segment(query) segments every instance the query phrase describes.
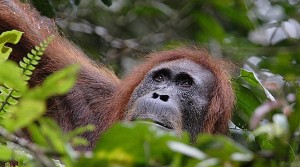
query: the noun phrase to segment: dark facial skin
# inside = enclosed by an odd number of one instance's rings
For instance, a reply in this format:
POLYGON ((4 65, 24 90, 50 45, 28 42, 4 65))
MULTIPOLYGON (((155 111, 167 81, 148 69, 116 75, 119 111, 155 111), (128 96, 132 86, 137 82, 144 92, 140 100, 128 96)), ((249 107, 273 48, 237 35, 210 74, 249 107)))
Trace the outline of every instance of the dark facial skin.
POLYGON ((192 139, 196 137, 197 134, 202 131, 203 123, 208 107, 211 93, 214 87, 215 77, 211 72, 200 65, 193 62, 193 61, 185 59, 181 59, 160 64, 156 66, 146 74, 143 80, 137 88, 134 91, 129 102, 128 109, 128 120, 141 120, 153 122, 165 128, 165 129, 174 130, 180 133, 182 130, 186 131, 190 134, 192 139))

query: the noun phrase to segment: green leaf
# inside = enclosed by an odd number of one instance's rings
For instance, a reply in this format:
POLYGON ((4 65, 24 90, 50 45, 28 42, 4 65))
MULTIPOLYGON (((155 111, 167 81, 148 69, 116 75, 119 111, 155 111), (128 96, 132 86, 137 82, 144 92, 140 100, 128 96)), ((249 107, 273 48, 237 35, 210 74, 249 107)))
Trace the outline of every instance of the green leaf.
POLYGON ((15 105, 19 102, 17 100, 11 97, 6 101, 11 105, 15 105))
POLYGON ((240 74, 239 79, 243 79, 245 81, 251 86, 251 90, 256 92, 254 93, 257 95, 259 95, 260 94, 262 98, 262 100, 270 99, 271 101, 275 101, 275 99, 272 95, 262 84, 253 72, 248 71, 244 69, 240 69, 240 74), (263 94, 262 92, 263 90, 263 94), (262 93, 263 95, 261 95, 262 93))
POLYGON ((77 65, 72 65, 70 66, 65 68, 61 70, 54 73, 45 79, 43 86, 46 88, 51 89, 50 91, 51 96, 53 94, 63 94, 68 92, 73 86, 76 81, 76 76, 79 70, 79 66, 77 65))
POLYGON ((22 95, 22 93, 17 91, 13 91, 12 93, 12 97, 17 98, 21 97, 22 95))
POLYGON ((36 56, 35 55, 34 60, 39 61, 41 58, 41 56, 36 56))
POLYGON ((35 50, 40 50, 41 48, 42 47, 36 46, 35 45, 35 50))
POLYGON ((43 146, 50 152, 60 155, 60 161, 66 166, 73 166, 71 157, 73 157, 74 150, 72 149, 67 141, 65 141, 64 132, 62 132, 61 127, 58 126, 56 122, 48 118, 43 117, 39 119, 37 124, 31 124, 29 127, 30 134, 32 135, 32 140, 36 143, 43 146))
POLYGON ((23 62, 27 63, 25 64, 30 64, 30 59, 29 59, 25 57, 23 57, 23 62))
POLYGON ((21 61, 19 63, 20 67, 25 68, 26 68, 27 64, 21 61))
POLYGON ((35 49, 31 49, 31 53, 34 55, 37 55, 37 51, 35 49))
POLYGON ((29 59, 33 59, 34 57, 32 54, 28 53, 27 56, 29 59))
MULTIPOLYGON (((39 62, 33 59, 31 60, 31 64, 36 66, 39 62)), ((41 52, 38 52, 42 54, 38 54, 40 55, 43 55, 43 53, 41 52)))
POLYGON ((273 150, 275 148, 274 143, 273 145, 270 139, 267 134, 261 134, 257 136, 256 135, 256 140, 263 151, 264 150, 273 150))
POLYGON ((11 91, 7 88, 3 86, 0 86, 0 90, 1 94, 6 95, 8 95, 10 92, 11 91))
POLYGON ((5 62, 0 64, 0 84, 4 84, 5 83, 8 87, 16 90, 23 91, 27 88, 26 82, 21 79, 22 78, 21 69, 15 64, 17 63, 8 60, 8 61, 5 62))
POLYGON ((9 56, 12 51, 12 48, 8 47, 5 46, 6 42, 7 43, 17 44, 19 41, 21 37, 23 32, 18 31, 14 30, 10 31, 3 32, 0 36, 0 63, 5 61, 7 60, 9 56))
POLYGON ((25 70, 27 71, 24 71, 24 74, 28 76, 32 76, 31 75, 33 72, 29 70, 25 70))
POLYGON ((49 139, 51 138, 51 140, 48 140, 48 145, 49 143, 52 148, 59 153, 65 153, 65 146, 64 141, 62 135, 63 137, 63 131, 62 133, 61 129, 53 120, 45 118, 43 118, 39 120, 40 128, 42 135, 43 133, 44 138, 49 139))
POLYGON ((44 137, 46 136, 44 136, 42 131, 41 130, 40 126, 36 124, 29 124, 27 127, 27 129, 30 134, 32 142, 33 142, 41 146, 45 146, 45 147, 49 146, 47 138, 44 137))
POLYGON ((262 104, 255 94, 248 88, 242 85, 237 84, 235 85, 236 103, 237 107, 235 110, 234 114, 233 121, 236 125, 241 126, 244 128, 248 127, 248 122, 250 119, 256 108, 262 104))
POLYGON ((25 75, 23 77, 24 82, 25 81, 29 81, 30 79, 30 77, 25 75))
POLYGON ((45 102, 38 100, 26 99, 22 99, 18 104, 14 106, 10 106, 12 116, 11 119, 0 120, 0 124, 4 126, 7 129, 12 132, 16 132, 15 131, 25 127, 29 124, 31 123, 38 118, 42 116, 46 109, 46 105, 45 102))
POLYGON ((263 101, 269 100, 274 101, 275 99, 269 91, 265 88, 263 86, 254 73, 243 69, 240 69, 240 75, 236 81, 235 85, 235 91, 237 102, 237 107, 235 110, 233 118, 233 122, 238 126, 244 129, 248 126, 248 122, 250 119, 253 113, 258 106, 262 104, 263 101))

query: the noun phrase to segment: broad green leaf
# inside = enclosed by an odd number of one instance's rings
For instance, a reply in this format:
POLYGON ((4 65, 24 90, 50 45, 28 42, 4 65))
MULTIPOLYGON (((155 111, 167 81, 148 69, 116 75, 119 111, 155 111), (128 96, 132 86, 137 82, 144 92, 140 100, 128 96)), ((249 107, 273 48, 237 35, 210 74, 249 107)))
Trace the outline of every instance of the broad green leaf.
POLYGON ((9 119, 0 120, 0 124, 10 131, 13 132, 20 129, 25 127, 29 124, 30 124, 37 119, 43 115, 43 114, 46 110, 46 106, 45 102, 37 100, 26 99, 22 99, 18 104, 14 106, 10 106, 12 117, 9 119))
POLYGON ((11 30, 13 31, 9 31, 3 32, 0 36, 0 63, 5 61, 7 60, 9 56, 12 51, 12 48, 8 47, 5 46, 6 42, 7 43, 17 44, 19 41, 22 35, 22 32, 15 30, 11 30))
POLYGON ((268 100, 274 101, 275 99, 269 91, 265 88, 263 86, 253 72, 250 72, 243 69, 240 69, 240 75, 236 81, 235 87, 236 91, 237 107, 235 110, 233 118, 233 122, 238 126, 244 129, 244 128, 248 127, 248 122, 256 108, 264 101, 270 99, 268 100))
MULTIPOLYGON (((44 84, 43 82, 43 87, 49 90, 49 95, 59 94, 63 94, 66 93, 72 88, 76 81, 76 77, 79 70, 79 66, 75 65, 72 65, 54 73, 45 79, 44 84)), ((45 89, 43 90, 47 91, 45 89)))
POLYGON ((272 95, 262 84, 253 72, 248 71, 244 69, 240 69, 240 74, 239 78, 244 80, 248 83, 247 84, 251 85, 251 89, 254 93, 254 90, 256 95, 261 94, 263 93, 259 92, 261 90, 265 91, 264 92, 262 96, 263 100, 270 99, 271 101, 275 101, 275 99, 272 95))
POLYGON ((237 84, 235 85, 236 103, 237 107, 235 110, 234 114, 233 121, 236 125, 244 127, 248 127, 248 122, 250 119, 255 110, 261 103, 260 101, 254 93, 248 88, 244 86, 237 84))
POLYGON ((0 64, 0 85, 5 83, 8 87, 16 90, 23 91, 27 88, 26 82, 21 79, 22 77, 21 69, 15 64, 17 63, 8 60, 8 61, 1 63, 0 64))

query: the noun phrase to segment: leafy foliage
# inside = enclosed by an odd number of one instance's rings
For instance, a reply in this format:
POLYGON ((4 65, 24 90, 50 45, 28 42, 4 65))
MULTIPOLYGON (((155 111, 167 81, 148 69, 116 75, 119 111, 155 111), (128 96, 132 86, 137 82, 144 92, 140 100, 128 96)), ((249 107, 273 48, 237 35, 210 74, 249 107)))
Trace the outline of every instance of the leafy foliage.
POLYGON ((13 31, 8 31, 1 34, 0 37, 0 50, 1 52, 0 63, 6 61, 8 57, 12 51, 12 48, 5 46, 6 43, 10 43, 14 44, 18 43, 23 33, 15 30, 11 30, 13 31))
MULTIPOLYGON (((38 46, 31 50, 31 53, 28 53, 27 57, 24 57, 22 61, 19 62, 20 68, 21 66, 22 71, 18 68, 12 63, 4 63, 2 66, 2 71, 8 70, 13 73, 5 72, 2 76, 2 80, 3 86, 0 86, 1 91, 0 98, 0 112, 6 112, 9 110, 9 106, 15 105, 18 103, 18 99, 22 94, 26 87, 26 83, 30 78, 36 65, 37 65, 46 48, 53 38, 54 37, 50 37, 38 46), (15 80, 18 78, 23 78, 22 81, 15 80)), ((3 40, 6 34, 7 40, 0 41, 1 42, 2 50, 6 48, 5 43, 9 42, 16 44, 20 40, 22 33, 15 30, 3 33, 3 40)), ((0 56, 5 58, 6 60, 8 56, 7 53, 9 53, 13 50, 10 47, 6 53, 0 56)))
MULTIPOLYGON (((27 82, 46 48, 53 38, 54 37, 50 37, 43 42, 29 53, 20 63, 20 67, 8 60, 0 63, 0 80, 1 90, 0 94, 1 100, 0 125, 0 150, 3 154, 0 155, 0 160, 17 160, 20 165, 24 164, 28 166, 54 166, 54 162, 47 156, 48 152, 55 154, 61 155, 61 159, 66 165, 71 166, 70 163, 71 155, 67 154, 69 148, 67 143, 72 140, 76 145, 76 139, 82 143, 86 143, 86 141, 74 136, 83 132, 82 128, 68 134, 63 134, 58 125, 51 120, 41 118, 46 110, 46 99, 52 96, 66 93, 76 81, 76 74, 78 70, 78 66, 71 66, 63 70, 57 72, 49 76, 42 85, 28 90, 27 82), (32 136, 32 140, 37 144, 32 144, 23 139, 18 139, 9 132, 17 132, 26 127, 28 131, 32 136), (19 149, 15 152, 15 147, 19 149), (67 136, 62 139, 61 136, 67 136), (68 156, 62 156, 66 154, 68 156)), ((15 31, 11 31, 20 36, 22 33, 15 31)), ((93 128, 89 126, 84 129, 85 131, 93 128)), ((6 41, 2 41, 1 46, 4 47, 6 41)), ((7 56, 4 54, 0 54, 0 57, 7 56)))
POLYGON ((53 40, 54 36, 50 36, 50 37, 41 43, 40 44, 40 45, 35 47, 35 48, 31 50, 31 53, 28 53, 26 58, 25 56, 22 61, 19 62, 19 64, 22 70, 23 75, 25 75, 24 78, 25 82, 26 81, 30 80, 30 78, 32 74, 39 62, 39 61, 45 50, 51 41, 53 40))

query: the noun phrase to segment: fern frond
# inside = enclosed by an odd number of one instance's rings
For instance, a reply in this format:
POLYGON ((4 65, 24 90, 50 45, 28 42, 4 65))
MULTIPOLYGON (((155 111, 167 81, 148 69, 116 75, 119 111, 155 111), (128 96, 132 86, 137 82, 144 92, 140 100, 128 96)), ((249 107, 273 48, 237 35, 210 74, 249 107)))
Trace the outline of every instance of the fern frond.
POLYGON ((27 54, 27 57, 24 57, 22 61, 19 62, 19 64, 22 70, 22 72, 24 75, 24 80, 26 81, 30 80, 32 74, 39 62, 47 47, 50 43, 53 40, 54 36, 51 36, 49 37, 38 45, 33 48, 30 53, 27 54))
POLYGON ((5 86, 0 86, 0 90, 1 94, 0 95, 0 112, 7 112, 10 105, 14 105, 18 103, 18 100, 16 100, 20 97, 20 93, 19 93, 16 91, 4 85, 5 86))
MULTIPOLYGON (((38 45, 33 48, 30 53, 27 54, 27 57, 24 57, 22 61, 19 62, 20 67, 22 70, 23 78, 26 82, 30 80, 32 74, 39 62, 47 47, 50 43, 53 40, 54 36, 50 36, 45 40, 38 45)), ((4 84, 2 87, 0 84, 0 112, 6 112, 9 110, 9 106, 15 105, 18 103, 18 99, 22 96, 22 93, 19 91, 9 87, 4 84)))

